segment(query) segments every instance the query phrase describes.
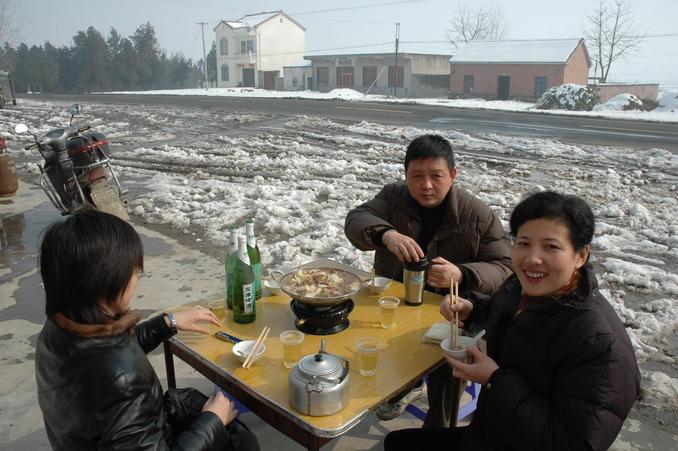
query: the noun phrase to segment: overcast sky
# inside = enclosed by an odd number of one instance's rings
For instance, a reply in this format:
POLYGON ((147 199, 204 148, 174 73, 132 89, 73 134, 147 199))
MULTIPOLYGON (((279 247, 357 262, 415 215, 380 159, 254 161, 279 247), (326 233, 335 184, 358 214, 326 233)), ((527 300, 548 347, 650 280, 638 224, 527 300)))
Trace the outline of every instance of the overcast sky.
MULTIPOLYGON (((213 29, 220 19, 234 20, 245 14, 282 9, 306 28, 306 51, 390 42, 394 40, 396 22, 400 22, 400 41, 445 41, 445 31, 458 4, 478 5, 481 1, 459 0, 423 0, 401 1, 377 0, 346 0, 339 2, 300 0, 269 1, 249 0, 233 0, 13 0, 23 26, 20 40, 28 45, 41 44, 48 40, 55 46, 71 45, 75 33, 91 25, 106 37, 113 26, 123 36, 130 36, 139 25, 149 21, 154 27, 161 47, 169 53, 179 52, 195 60, 202 56, 202 43, 199 22, 209 22, 205 27, 205 39, 208 52, 214 37, 213 29)), ((678 85, 678 0, 631 0, 634 5, 634 18, 640 32, 650 35, 673 34, 677 36, 647 38, 634 56, 613 66, 611 77, 617 81, 650 81, 678 85)), ((515 39, 582 37, 587 23, 586 15, 592 12, 599 0, 502 0, 501 4, 508 26, 506 38, 515 39)), ((412 51, 442 50, 446 44, 412 44, 412 51)))

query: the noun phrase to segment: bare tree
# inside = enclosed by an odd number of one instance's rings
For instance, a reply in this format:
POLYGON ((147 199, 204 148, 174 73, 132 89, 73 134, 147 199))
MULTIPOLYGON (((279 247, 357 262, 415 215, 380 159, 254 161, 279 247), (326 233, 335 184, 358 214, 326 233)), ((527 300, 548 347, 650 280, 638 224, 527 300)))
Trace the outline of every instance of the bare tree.
POLYGON ((594 77, 597 77, 600 70, 599 82, 606 83, 613 63, 619 59, 624 58, 638 49, 640 43, 644 38, 644 34, 641 34, 636 30, 632 15, 632 8, 628 0, 615 0, 611 2, 604 0, 598 0, 598 4, 595 10, 587 16, 590 26, 585 32, 585 36, 589 45, 594 63, 594 77))
POLYGON ((5 50, 9 46, 5 46, 5 44, 13 46, 18 38, 22 24, 15 8, 14 0, 0 0, 0 47, 0 69, 7 70, 7 69, 11 63, 10 58, 11 54, 5 50))
POLYGON ((458 4, 456 12, 450 22, 450 27, 446 29, 446 37, 456 49, 462 43, 467 43, 474 40, 484 40, 489 39, 498 40, 503 38, 508 30, 508 26, 504 19, 506 17, 499 4, 481 4, 478 8, 474 9, 464 4, 458 4))

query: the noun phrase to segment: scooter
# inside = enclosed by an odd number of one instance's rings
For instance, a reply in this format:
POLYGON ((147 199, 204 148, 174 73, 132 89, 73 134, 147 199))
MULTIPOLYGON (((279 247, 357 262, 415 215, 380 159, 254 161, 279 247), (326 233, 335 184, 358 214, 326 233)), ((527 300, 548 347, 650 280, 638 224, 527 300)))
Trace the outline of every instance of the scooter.
POLYGON ((26 151, 37 147, 44 160, 38 164, 41 173, 40 185, 53 205, 65 215, 86 209, 94 209, 113 214, 129 222, 129 216, 126 209, 128 202, 117 177, 111 166, 109 156, 109 142, 102 133, 89 131, 91 126, 77 127, 72 125, 73 117, 83 109, 78 103, 68 108, 71 118, 68 127, 52 129, 39 137, 31 132, 26 124, 16 124, 15 129, 16 134, 29 133, 35 138, 35 143, 25 147, 26 151))

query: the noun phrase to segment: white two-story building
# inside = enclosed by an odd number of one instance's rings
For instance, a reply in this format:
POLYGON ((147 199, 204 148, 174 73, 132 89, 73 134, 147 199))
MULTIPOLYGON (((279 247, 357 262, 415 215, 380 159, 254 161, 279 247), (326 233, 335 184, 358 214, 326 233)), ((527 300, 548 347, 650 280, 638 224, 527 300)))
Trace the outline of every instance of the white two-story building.
POLYGON ((305 28, 282 11, 275 11, 244 16, 236 21, 222 21, 214 28, 217 48, 217 87, 257 87, 271 90, 276 89, 276 81, 283 76, 283 67, 296 63, 303 57, 305 50, 305 28))

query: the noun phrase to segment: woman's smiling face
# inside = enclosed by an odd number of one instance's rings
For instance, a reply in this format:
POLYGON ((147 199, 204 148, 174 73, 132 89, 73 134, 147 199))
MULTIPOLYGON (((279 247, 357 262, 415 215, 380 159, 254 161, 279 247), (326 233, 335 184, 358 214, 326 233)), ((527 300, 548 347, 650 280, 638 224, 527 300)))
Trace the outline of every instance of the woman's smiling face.
POLYGON ((553 218, 540 218, 525 222, 518 230, 512 249, 512 260, 514 270, 522 286, 524 293, 531 296, 549 296, 568 284, 574 272, 580 268, 586 263, 590 248, 588 244, 578 251, 574 249, 567 226, 562 222, 553 218))

